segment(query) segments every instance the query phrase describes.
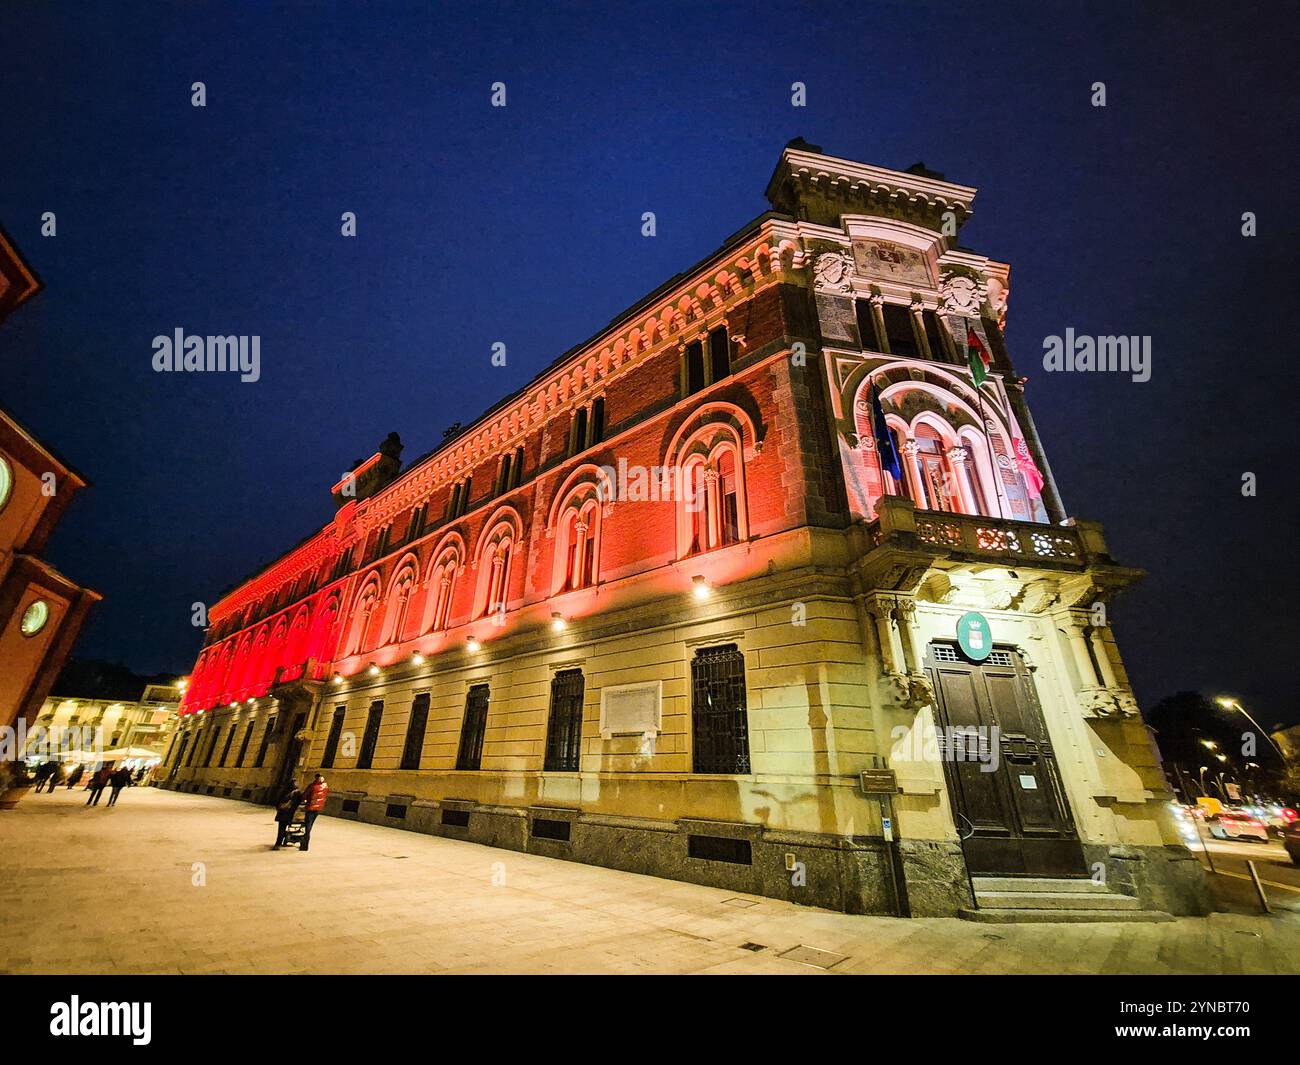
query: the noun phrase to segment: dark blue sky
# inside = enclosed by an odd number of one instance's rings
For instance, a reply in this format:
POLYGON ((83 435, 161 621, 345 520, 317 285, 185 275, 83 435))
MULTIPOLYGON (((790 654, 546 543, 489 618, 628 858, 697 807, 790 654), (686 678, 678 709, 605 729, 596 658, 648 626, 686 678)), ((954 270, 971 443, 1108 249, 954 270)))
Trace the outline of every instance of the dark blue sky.
POLYGON ((1013 265, 1008 337, 1070 513, 1104 522, 1115 554, 1151 575, 1114 610, 1120 644, 1144 705, 1180 687, 1237 693, 1263 723, 1300 720, 1295 688, 1283 675, 1298 634, 1290 596, 1296 524, 1294 473, 1295 299, 1289 257, 1295 242, 1295 30, 1264 8, 1185 5, 1161 16, 1114 4, 423 5, 221 5, 7 3, 0 11, 0 217, 47 286, 0 329, 4 405, 95 482, 66 516, 49 552, 61 569, 106 594, 77 649, 146 670, 188 670, 199 642, 189 611, 328 520, 331 487, 349 463, 397 429, 411 459, 432 447, 450 422, 468 420, 766 208, 762 193, 783 143, 799 134, 834 154, 902 169, 917 160, 981 191, 962 243, 1013 265), (150 339, 174 330, 262 336, 262 381, 152 373, 150 339), (1042 337, 1065 331, 1153 336, 1153 379, 1041 372, 1042 337), (509 366, 493 370, 487 356, 495 340, 508 344, 509 366), (338 235, 344 210, 359 215, 357 240, 338 235), (40 237, 41 212, 57 212, 58 237, 40 237), (1261 235, 1242 238, 1240 215, 1256 211, 1261 235), (1240 496, 1242 471, 1259 475, 1258 497, 1240 496), (806 82, 808 107, 790 107, 791 82, 806 82), (488 106, 494 81, 507 84, 508 108, 488 106), (206 82, 208 107, 190 106, 191 82, 206 82), (1106 82, 1108 107, 1089 105, 1092 82, 1106 82), (658 215, 658 237, 640 236, 642 212, 658 215))

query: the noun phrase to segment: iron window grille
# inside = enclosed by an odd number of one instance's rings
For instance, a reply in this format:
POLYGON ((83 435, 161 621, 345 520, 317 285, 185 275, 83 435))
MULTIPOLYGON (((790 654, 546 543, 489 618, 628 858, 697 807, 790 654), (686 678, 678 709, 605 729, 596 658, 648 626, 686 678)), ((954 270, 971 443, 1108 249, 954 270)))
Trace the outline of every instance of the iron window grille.
POLYGON ((225 768, 229 755, 237 729, 236 725, 233 721, 227 733, 227 734, 220 761, 218 766, 225 768))
POLYGON ((376 700, 371 704, 359 753, 356 768, 361 769, 370 769, 372 765, 382 718, 383 708, 383 700, 376 700))
POLYGON ((544 765, 544 772, 570 772, 579 770, 585 682, 581 669, 558 671, 552 681, 550 711, 548 724, 544 765))
POLYGON ((727 645, 697 650, 691 666, 692 683, 693 768, 696 773, 723 774, 746 774, 751 771, 748 732, 744 659, 736 644, 727 645))
POLYGON ((456 770, 480 770, 489 702, 489 684, 479 684, 471 687, 467 695, 466 706, 456 766, 456 770))
POLYGON ((408 724, 400 768, 406 770, 418 770, 427 726, 428 711, 431 699, 430 693, 419 693, 414 699, 408 724))
POLYGON ((265 758, 277 724, 277 715, 272 714, 267 720, 266 728, 262 736, 257 757, 255 763, 255 768, 262 768, 265 758))
POLYGON ((334 710, 325 748, 322 757, 321 768, 333 768, 334 762, 342 731, 346 709, 345 705, 340 705, 334 710))

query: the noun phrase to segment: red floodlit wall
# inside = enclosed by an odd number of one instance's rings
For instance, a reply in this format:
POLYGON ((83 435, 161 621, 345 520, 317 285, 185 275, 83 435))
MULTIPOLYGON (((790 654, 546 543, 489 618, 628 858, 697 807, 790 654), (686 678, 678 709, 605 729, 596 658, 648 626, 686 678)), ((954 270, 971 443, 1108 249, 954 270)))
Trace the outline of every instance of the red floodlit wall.
POLYGON ((792 337, 813 349, 807 290, 774 279, 728 310, 724 318, 731 336, 731 374, 684 398, 681 345, 669 342, 577 399, 576 407, 604 398, 604 441, 569 457, 568 446, 575 403, 561 405, 521 436, 504 440, 424 494, 412 490, 426 464, 409 469, 372 499, 344 506, 334 524, 225 597, 211 612, 209 639, 194 668, 182 713, 265 695, 276 683, 322 679, 417 652, 433 654, 470 634, 485 640, 508 630, 520 610, 553 599, 572 617, 596 609, 592 588, 562 592, 564 535, 560 531, 566 500, 580 506, 603 484, 594 565, 599 586, 669 566, 683 556, 682 510, 678 501, 621 499, 605 471, 678 467, 691 454, 732 447, 742 485, 739 529, 746 541, 807 524, 843 525, 817 372, 791 366, 792 337), (511 545, 503 614, 484 618, 494 557, 507 539, 511 545), (511 490, 496 492, 501 458, 521 445, 526 453, 522 484, 511 490), (454 485, 469 476, 473 487, 466 514, 457 520, 443 521, 454 485), (385 523, 391 531, 383 557, 356 562, 385 523), (427 505, 426 533, 404 544, 413 507, 427 505), (436 625, 440 595, 450 591, 445 625, 436 625), (367 525, 364 518, 384 505, 392 519, 367 525), (402 498, 411 497, 395 510, 383 501, 402 498), (352 561, 339 568, 342 553, 352 553, 352 561), (445 590, 442 577, 455 574, 445 590))

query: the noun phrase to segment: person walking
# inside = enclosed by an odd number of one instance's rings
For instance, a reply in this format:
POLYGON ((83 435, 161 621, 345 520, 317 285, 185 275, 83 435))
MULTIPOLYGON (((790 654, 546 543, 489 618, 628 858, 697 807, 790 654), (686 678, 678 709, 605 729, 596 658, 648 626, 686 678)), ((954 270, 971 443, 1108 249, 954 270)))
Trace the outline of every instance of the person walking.
POLYGON ((107 805, 111 807, 116 805, 121 790, 130 784, 131 771, 124 767, 117 770, 110 775, 108 782, 111 788, 111 793, 107 805))
POLYGON ((314 822, 319 813, 324 807, 329 790, 322 774, 317 773, 313 781, 306 790, 303 797, 305 808, 304 834, 299 850, 306 852, 309 848, 310 836, 314 822))
POLYGON ((286 842, 288 830, 299 807, 303 800, 303 794, 300 789, 291 786, 276 806, 277 837, 272 849, 280 849, 286 842))
POLYGON ((35 790, 38 793, 47 788, 52 793, 58 785, 58 767, 56 762, 48 761, 38 767, 35 774, 36 783, 35 790))
POLYGON ((79 763, 74 768, 66 780, 66 787, 70 790, 78 784, 84 775, 84 766, 79 763))
POLYGON ((89 793, 86 805, 98 805, 102 793, 107 785, 112 771, 109 767, 102 767, 91 776, 88 786, 89 793))

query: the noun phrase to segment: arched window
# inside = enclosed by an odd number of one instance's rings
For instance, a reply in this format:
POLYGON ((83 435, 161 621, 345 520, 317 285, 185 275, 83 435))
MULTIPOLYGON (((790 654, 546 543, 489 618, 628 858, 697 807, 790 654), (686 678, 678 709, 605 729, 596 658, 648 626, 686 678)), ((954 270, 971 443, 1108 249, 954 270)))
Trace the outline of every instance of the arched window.
POLYGON ((487 595, 485 603, 484 614, 488 615, 505 613, 509 587, 510 568, 512 559, 513 540, 507 536, 494 545, 485 560, 488 564, 487 581, 487 595))
POLYGON ((337 593, 330 595, 323 606, 317 612, 308 641, 307 657, 318 659, 318 668, 323 662, 334 659, 337 650, 335 642, 340 619, 340 599, 337 593))
POLYGON ((503 615, 509 602, 514 555, 521 542, 523 523, 517 511, 506 505, 499 509, 484 526, 475 549, 475 568, 478 574, 471 616, 475 618, 491 615, 503 615))
POLYGON ((286 658, 288 664, 299 665, 307 658, 308 642, 310 630, 311 611, 309 606, 305 605, 296 614, 290 631, 289 646, 286 658))
POLYGON ((384 627, 380 642, 384 644, 400 643, 405 633, 411 599, 415 585, 416 570, 413 563, 408 563, 401 566, 390 584, 385 611, 384 627))
POLYGON ((377 576, 372 575, 364 585, 355 602, 350 625, 348 639, 345 645, 345 655, 355 655, 369 648, 368 633, 378 601, 380 590, 377 576))
POLYGON ((588 482, 580 485, 569 494, 559 508, 556 523, 555 563, 553 589, 555 594, 594 586, 599 580, 598 562, 602 514, 601 495, 602 485, 588 482))
POLYGON ((442 631, 448 626, 457 573, 460 567, 460 559, 455 547, 444 550, 430 569, 426 582, 425 608, 422 628, 423 632, 442 631))
POLYGON ((678 559, 745 541, 749 538, 745 465, 747 456, 751 461, 759 448, 753 421, 745 411, 729 402, 708 402, 692 413, 676 432, 667 449, 665 467, 673 476, 672 487, 677 501, 677 555, 678 559))
POLYGON ((918 474, 927 509, 946 512, 960 512, 964 510, 957 479, 951 466, 947 447, 938 431, 929 423, 917 423, 915 430, 915 458, 918 474))
POLYGON ((743 507, 737 451, 730 441, 718 445, 707 457, 693 455, 685 467, 683 502, 689 531, 686 555, 694 554, 740 542, 743 507))

